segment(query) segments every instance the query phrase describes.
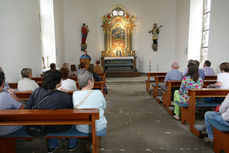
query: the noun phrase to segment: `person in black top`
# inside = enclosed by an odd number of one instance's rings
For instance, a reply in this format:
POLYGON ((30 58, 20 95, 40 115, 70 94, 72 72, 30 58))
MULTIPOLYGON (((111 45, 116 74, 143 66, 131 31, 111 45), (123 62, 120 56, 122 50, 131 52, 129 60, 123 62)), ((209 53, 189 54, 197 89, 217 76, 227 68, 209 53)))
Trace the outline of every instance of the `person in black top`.
MULTIPOLYGON (((64 92, 57 90, 61 85, 61 73, 58 71, 54 71, 50 70, 44 73, 44 74, 42 87, 37 88, 31 95, 25 107, 25 109, 32 109, 36 105, 38 110, 39 109, 49 110, 62 109, 71 109, 73 108, 72 97, 68 94, 64 92)), ((67 130, 72 127, 69 125, 48 125, 50 126, 46 126, 46 131, 49 133, 56 133, 61 132, 67 130)), ((50 138, 49 141, 48 149, 48 153, 53 153, 57 148, 58 150, 58 139, 56 138, 50 138)), ((78 145, 78 142, 76 138, 69 138, 69 151, 73 151, 78 145)))

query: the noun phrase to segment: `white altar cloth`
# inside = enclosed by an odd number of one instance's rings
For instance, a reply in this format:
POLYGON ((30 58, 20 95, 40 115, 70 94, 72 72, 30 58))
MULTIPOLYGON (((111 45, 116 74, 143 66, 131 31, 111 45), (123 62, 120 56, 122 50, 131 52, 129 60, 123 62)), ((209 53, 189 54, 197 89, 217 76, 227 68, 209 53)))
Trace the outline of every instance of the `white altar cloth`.
POLYGON ((127 57, 104 57, 104 60, 115 60, 126 59, 130 59, 134 60, 134 57, 133 56, 129 56, 127 57))

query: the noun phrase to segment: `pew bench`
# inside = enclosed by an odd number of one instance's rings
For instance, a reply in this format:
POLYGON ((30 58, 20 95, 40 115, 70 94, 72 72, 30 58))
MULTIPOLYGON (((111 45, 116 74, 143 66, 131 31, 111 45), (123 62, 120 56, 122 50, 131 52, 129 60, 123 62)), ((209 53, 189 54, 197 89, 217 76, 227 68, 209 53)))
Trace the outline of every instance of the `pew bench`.
MULTIPOLYGON (((88 124, 92 126, 92 134, 86 134, 78 131, 73 127, 66 131, 58 133, 50 133, 46 134, 45 138, 81 138, 92 137, 93 153, 100 153, 100 146, 99 140, 100 142, 99 136, 106 136, 106 129, 103 130, 97 133, 95 127, 95 120, 99 119, 99 109, 68 109, 46 110, 41 110, 23 109, 21 110, 0 110, 0 125, 72 125, 83 124, 87 125, 88 124)), ((24 127, 17 132, 4 136, 0 136, 0 153, 16 153, 16 139, 32 139, 37 138, 31 136, 27 134, 24 127)))
POLYGON ((153 73, 147 73, 147 79, 145 80, 146 86, 146 90, 150 95, 151 91, 150 86, 151 83, 155 83, 155 76, 165 76, 166 74, 166 72, 155 72, 153 73))
MULTIPOLYGON (((162 90, 163 100, 163 106, 165 106, 167 110, 167 112, 171 115, 173 115, 174 108, 169 106, 171 106, 172 89, 175 88, 179 88, 181 84, 181 81, 168 81, 166 82, 167 90, 162 90)), ((203 85, 205 87, 206 87, 210 84, 216 83, 216 80, 204 80, 203 85)))
POLYGON ((164 83, 165 76, 155 76, 155 84, 152 85, 153 89, 153 98, 155 98, 158 103, 160 100, 161 99, 157 100, 157 98, 159 94, 159 91, 160 87, 159 83, 164 83))
MULTIPOLYGON (((221 103, 211 102, 196 102, 196 98, 205 97, 225 97, 229 92, 229 90, 223 89, 214 89, 204 88, 202 89, 191 89, 188 93, 188 94, 190 97, 190 102, 187 106, 187 104, 182 104, 178 105, 181 106, 181 123, 183 123, 183 125, 186 121, 189 125, 189 128, 192 133, 199 137, 200 137, 200 135, 201 131, 195 128, 196 122, 196 117, 195 115, 197 106, 198 108, 207 107, 213 107, 213 108, 219 105, 221 103)), ((176 103, 178 104, 177 101, 176 103)))
POLYGON ((214 120, 208 120, 208 121, 211 125, 213 127, 214 143, 213 141, 214 145, 214 152, 217 153, 221 153, 223 151, 227 153, 228 151, 229 153, 229 126, 223 125, 218 122, 214 120))

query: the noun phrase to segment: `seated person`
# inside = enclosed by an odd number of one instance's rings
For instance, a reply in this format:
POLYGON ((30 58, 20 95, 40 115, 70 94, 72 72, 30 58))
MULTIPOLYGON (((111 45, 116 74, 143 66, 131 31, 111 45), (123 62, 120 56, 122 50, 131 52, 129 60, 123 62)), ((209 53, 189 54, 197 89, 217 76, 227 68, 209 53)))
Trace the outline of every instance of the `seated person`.
POLYGON ((87 50, 85 50, 84 49, 83 54, 80 58, 86 58, 91 60, 91 59, 90 55, 87 54, 87 50))
POLYGON ((164 81, 164 82, 168 81, 172 81, 177 80, 178 81, 182 80, 182 73, 178 71, 179 67, 179 64, 177 62, 173 62, 172 67, 171 65, 172 69, 172 70, 166 74, 164 81))
POLYGON ((96 64, 94 68, 94 72, 98 74, 103 73, 104 73, 103 69, 100 65, 100 60, 98 58, 96 61, 96 64))
MULTIPOLYGON (((57 90, 61 85, 61 73, 58 71, 52 71, 50 70, 44 73, 43 83, 42 87, 37 88, 31 95, 28 102, 27 103, 25 109, 30 109, 34 108, 34 105, 37 105, 37 109, 49 110, 62 109, 72 109, 73 107, 72 99, 70 95, 64 92, 57 90)), ((73 126, 67 125, 48 125, 50 126, 46 126, 46 131, 49 133, 58 133, 67 130, 73 126)), ((51 153, 55 151, 58 147, 58 138, 50 138, 49 140, 48 149, 48 153, 51 153)), ((69 138, 69 151, 71 151, 75 149, 78 145, 78 143, 76 138, 69 138)))
POLYGON ((74 64, 72 65, 70 65, 70 70, 69 75, 72 77, 76 76, 76 65, 74 64))
POLYGON ((98 74, 94 72, 94 65, 92 64, 90 64, 88 68, 88 71, 92 73, 93 75, 94 80, 97 81, 102 81, 98 74))
POLYGON ((213 87, 223 89, 229 89, 229 63, 227 62, 222 63, 220 64, 220 68, 221 74, 220 72, 217 76, 217 82, 215 84, 211 84, 210 87, 213 87))
POLYGON ((69 77, 69 73, 68 69, 64 68, 61 68, 60 71, 62 75, 62 77, 61 86, 57 89, 65 91, 66 90, 74 90, 78 89, 76 87, 76 82, 74 80, 67 78, 69 77))
POLYGON ((68 63, 64 63, 61 68, 63 68, 68 69, 69 72, 69 65, 68 63))
POLYGON ((32 69, 28 68, 23 68, 21 71, 22 79, 18 81, 18 85, 17 90, 20 91, 33 91, 40 86, 35 82, 35 81, 31 79, 32 77, 32 69))
MULTIPOLYGON (((187 76, 184 77, 181 83, 180 89, 175 91, 174 96, 174 102, 176 101, 182 104, 186 104, 190 102, 189 100, 190 96, 188 96, 188 90, 193 89, 195 89, 202 88, 203 84, 203 80, 199 76, 198 69, 198 65, 193 63, 189 63, 188 66, 187 73, 188 71, 187 76)), ((174 118, 178 120, 181 118, 179 117, 180 111, 180 107, 175 102, 174 117, 174 118)))
MULTIPOLYGON (((174 80, 178 81, 182 80, 183 77, 181 72, 178 71, 179 67, 179 64, 177 62, 173 62, 171 68, 172 66, 172 70, 166 74, 164 81, 164 82, 169 81, 174 81, 174 80)), ((171 95, 171 100, 173 100, 173 94, 175 90, 179 90, 179 87, 174 87, 171 89, 171 93, 172 97, 171 95)), ((162 89, 163 87, 168 88, 164 86, 166 85, 161 85, 162 89)))
MULTIPOLYGON (((3 89, 5 85, 5 76, 3 72, 0 72, 0 110, 4 110, 17 109, 23 109, 23 105, 15 100, 16 99, 13 99, 9 93, 3 89)), ((0 136, 7 135, 12 133, 15 132, 21 128, 23 127, 21 126, 0 126, 0 136)))
MULTIPOLYGON (((107 121, 104 115, 104 110, 106 107, 106 102, 104 97, 101 91, 97 90, 92 90, 94 85, 94 81, 93 74, 87 71, 80 73, 79 77, 78 75, 78 80, 80 88, 83 88, 79 91, 75 91, 73 94, 73 100, 74 108, 81 109, 89 109, 98 108, 99 110, 100 119, 98 120, 96 120, 96 131, 100 131, 106 128, 107 126, 107 121)), ((89 125, 76 125, 76 129, 81 132, 85 133, 89 133, 91 132, 91 128, 90 130, 89 125)))
MULTIPOLYGON (((4 82, 5 86, 4 84, 4 90, 7 91, 10 89, 10 88, 7 82, 5 81, 4 80, 5 84, 4 82)), ((0 72, 3 72, 4 73, 3 69, 0 67, 0 72)))
POLYGON ((204 139, 205 142, 213 142, 214 137, 213 136, 213 128, 208 122, 208 120, 214 120, 220 123, 221 124, 229 126, 229 94, 228 94, 219 108, 219 112, 210 111, 206 112, 204 116, 205 116, 205 120, 206 130, 208 135, 208 139, 206 136, 204 139))
POLYGON ((78 67, 78 69, 76 75, 77 76, 82 72, 86 71, 85 63, 80 63, 78 67))
MULTIPOLYGON (((199 64, 200 64, 198 60, 194 60, 190 59, 188 62, 188 64, 191 63, 193 63, 197 65, 198 67, 198 71, 199 75, 202 79, 203 81, 205 77, 204 70, 203 72, 200 68, 199 70, 199 64)), ((187 67, 186 67, 184 72, 183 73, 183 77, 187 75, 187 67)))
POLYGON ((51 63, 50 66, 50 70, 55 71, 56 71, 56 64, 55 63, 51 63))
POLYGON ((200 70, 204 71, 205 76, 214 76, 215 74, 213 68, 209 67, 211 66, 211 62, 208 60, 207 59, 204 63, 203 68, 200 70))

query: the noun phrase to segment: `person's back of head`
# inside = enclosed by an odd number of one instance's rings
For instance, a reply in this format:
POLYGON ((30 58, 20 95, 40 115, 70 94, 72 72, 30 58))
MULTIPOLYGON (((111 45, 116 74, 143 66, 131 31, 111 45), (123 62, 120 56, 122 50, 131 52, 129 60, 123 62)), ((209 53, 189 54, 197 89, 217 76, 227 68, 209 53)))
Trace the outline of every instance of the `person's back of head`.
POLYGON ((88 71, 83 71, 85 72, 81 72, 77 78, 78 79, 79 87, 82 88, 86 87, 89 83, 90 82, 88 81, 93 82, 93 74, 92 73, 88 71))
POLYGON ((88 67, 87 71, 88 71, 92 73, 94 73, 94 65, 92 64, 91 63, 88 67))
POLYGON ((2 87, 4 87, 5 76, 4 72, 0 71, 0 87, 4 88, 2 87))
POLYGON ((98 65, 100 64, 100 60, 98 58, 96 61, 97 66, 98 65))
POLYGON ((61 72, 57 71, 54 71, 50 70, 44 73, 43 81, 43 85, 42 86, 43 88, 48 90, 49 89, 54 89, 58 88, 61 84, 60 85, 61 79, 61 72))
POLYGON ((177 62, 173 62, 172 65, 172 69, 179 69, 179 63, 177 62))
POLYGON ((189 76, 196 82, 197 81, 199 77, 199 73, 198 72, 199 68, 198 68, 197 64, 193 63, 189 63, 188 66, 188 71, 187 76, 189 76))
POLYGON ((70 66, 71 70, 72 71, 76 71, 76 65, 74 64, 70 66))
POLYGON ((81 62, 79 65, 79 69, 85 69, 85 63, 81 62))
POLYGON ((64 63, 61 68, 65 68, 69 70, 69 64, 68 63, 64 63))
POLYGON ((55 63, 51 63, 50 65, 50 69, 53 71, 57 70, 56 69, 56 64, 55 63))
POLYGON ((228 62, 224 62, 220 64, 220 71, 223 72, 229 72, 229 63, 228 62))
POLYGON ((32 69, 30 68, 24 68, 21 70, 21 74, 22 78, 31 78, 32 76, 32 69))
POLYGON ((62 77, 62 79, 66 80, 69 76, 69 70, 66 68, 61 68, 60 70, 62 77))
POLYGON ((200 63, 199 62, 198 60, 194 60, 194 61, 198 68, 199 68, 200 63))
POLYGON ((211 66, 211 62, 208 60, 207 59, 204 63, 204 67, 210 67, 211 66))
POLYGON ((4 72, 1 66, 0 68, 0 72, 4 72))

